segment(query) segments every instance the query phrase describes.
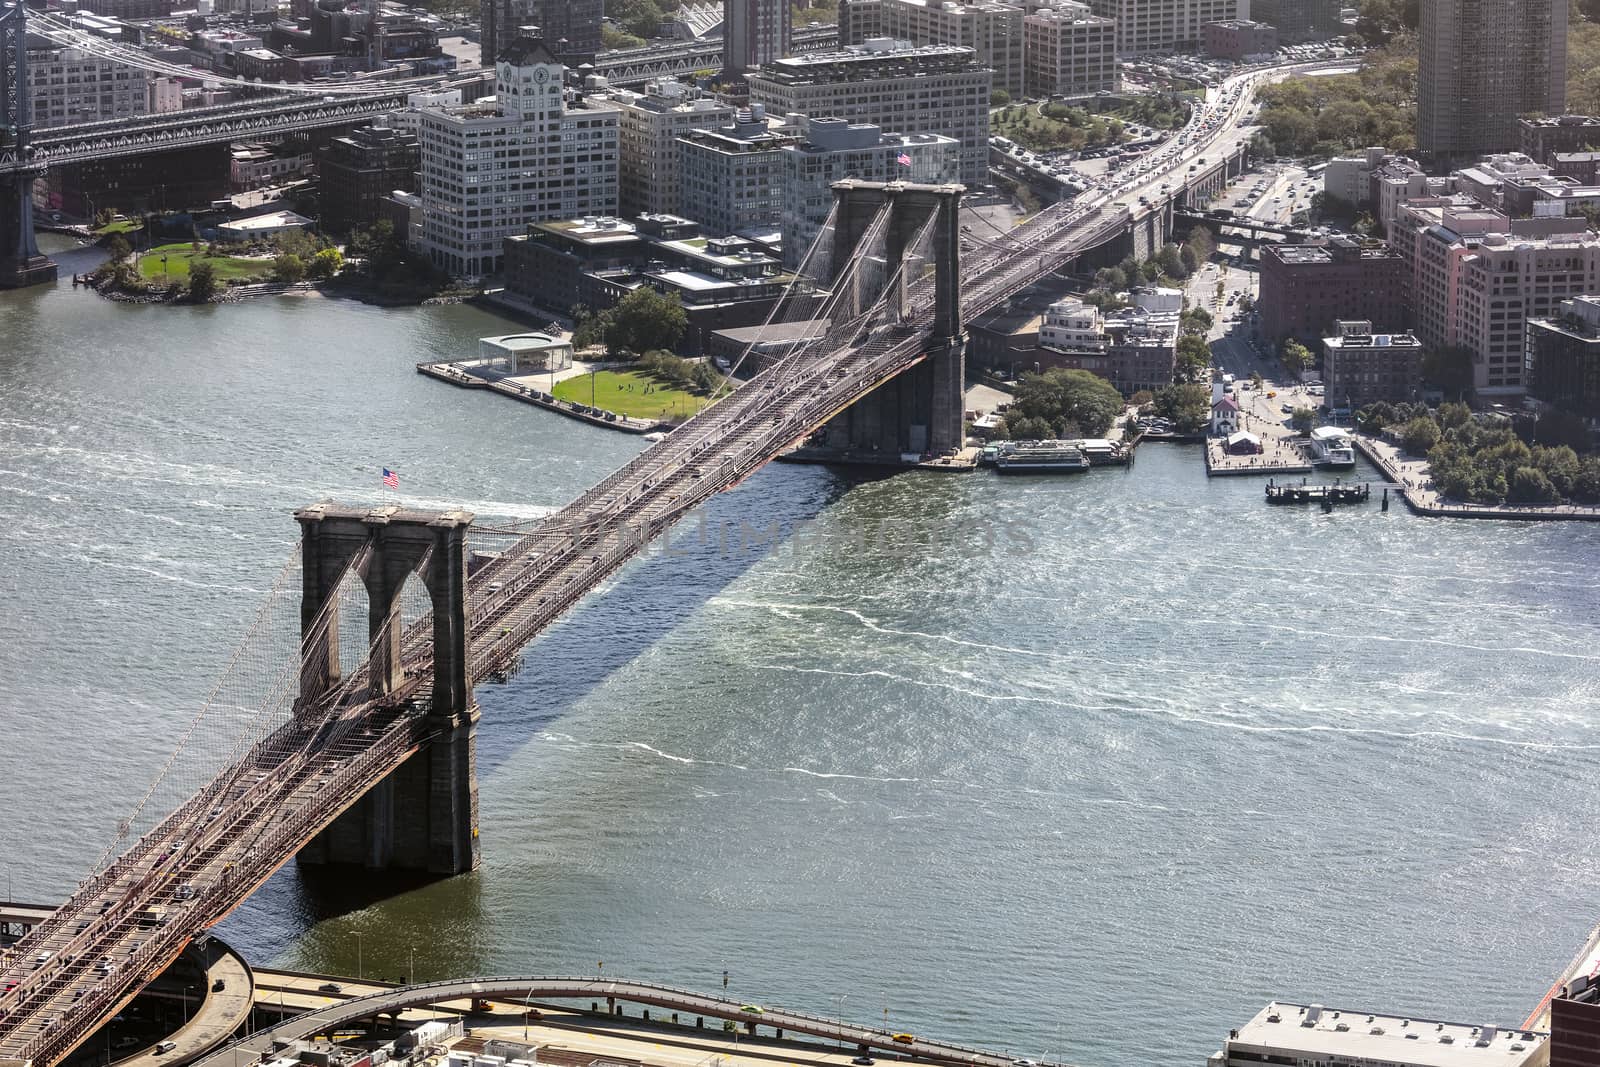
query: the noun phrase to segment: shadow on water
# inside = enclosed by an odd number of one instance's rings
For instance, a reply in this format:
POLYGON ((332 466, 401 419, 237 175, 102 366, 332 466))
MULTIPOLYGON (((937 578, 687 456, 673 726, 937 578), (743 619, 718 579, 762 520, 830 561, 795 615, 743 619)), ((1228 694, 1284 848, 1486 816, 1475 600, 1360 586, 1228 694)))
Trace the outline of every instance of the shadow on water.
MULTIPOLYGON (((476 693, 483 715, 478 731, 477 770, 480 782, 571 707, 670 633, 685 617, 708 602, 855 486, 888 478, 894 471, 773 465, 734 492, 718 494, 621 572, 598 596, 592 596, 525 649, 523 669, 502 686, 480 686, 476 693)), ((298 932, 326 924, 336 927, 356 922, 358 914, 382 901, 410 916, 419 928, 447 916, 455 934, 485 928, 476 918, 481 887, 477 877, 442 878, 410 872, 371 872, 348 866, 317 866, 288 863, 227 919, 218 932, 252 959, 276 958, 298 932)), ((301 965, 354 974, 357 962, 331 946, 337 936, 330 930, 328 944, 315 932, 301 949, 301 965)), ((476 958, 477 946, 455 942, 439 932, 428 955, 434 967, 442 963, 437 947, 448 943, 464 962, 476 958)))
POLYGON ((521 670, 500 687, 479 687, 476 694, 484 715, 479 727, 477 756, 480 779, 492 773, 530 739, 562 718, 565 712, 672 631, 684 619, 719 594, 855 486, 889 477, 895 472, 773 465, 734 492, 714 496, 623 570, 599 596, 593 596, 524 649, 521 670))

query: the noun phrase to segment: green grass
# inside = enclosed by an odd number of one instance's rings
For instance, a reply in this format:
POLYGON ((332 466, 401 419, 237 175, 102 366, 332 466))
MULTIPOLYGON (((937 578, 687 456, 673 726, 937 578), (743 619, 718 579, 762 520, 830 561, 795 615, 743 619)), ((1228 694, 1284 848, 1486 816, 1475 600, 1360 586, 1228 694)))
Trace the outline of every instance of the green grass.
POLYGON ((142 256, 139 263, 141 276, 153 280, 172 281, 185 280, 189 277, 191 261, 202 260, 212 263, 218 281, 256 280, 269 276, 272 269, 272 260, 224 256, 207 257, 203 247, 197 252, 190 243, 175 243, 156 247, 142 256))
POLYGON ((639 419, 661 419, 684 418, 694 414, 708 403, 710 398, 670 387, 641 372, 599 371, 592 375, 576 376, 557 383, 551 392, 559 399, 596 407, 639 419), (594 380, 591 400, 591 376, 594 380))
POLYGON ((94 230, 95 234, 108 236, 114 234, 136 232, 143 226, 141 221, 130 219, 124 219, 109 223, 94 230))

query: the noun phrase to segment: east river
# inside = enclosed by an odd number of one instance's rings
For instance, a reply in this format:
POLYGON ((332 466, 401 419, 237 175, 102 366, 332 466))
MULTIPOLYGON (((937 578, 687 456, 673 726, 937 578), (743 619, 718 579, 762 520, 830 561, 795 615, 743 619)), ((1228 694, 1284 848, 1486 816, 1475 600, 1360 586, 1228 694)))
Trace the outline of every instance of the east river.
MULTIPOLYGON (((1429 521, 1373 505, 1334 513, 1265 507, 1258 479, 1206 480, 1195 449, 1148 445, 1134 467, 1060 480, 908 475, 877 480, 778 464, 704 508, 710 531, 781 523, 783 541, 646 557, 529 647, 521 674, 479 689, 483 869, 416 889, 378 875, 360 901, 287 866, 221 929, 258 964, 381 976, 606 972, 729 991, 741 999, 813 1010, 1085 1065, 1194 1066, 1271 998, 1515 1026, 1600 916, 1600 864, 1593 795, 1600 766, 1600 526, 1429 521)), ((398 470, 407 502, 525 518, 562 504, 641 447, 638 440, 420 378, 415 361, 462 354, 511 324, 471 307, 386 310, 312 297, 193 309, 121 307, 65 285, 0 296, 0 694, 0 875, 14 900, 57 900, 84 874, 160 768, 294 547, 293 509, 319 498, 377 501, 381 465, 398 470)))

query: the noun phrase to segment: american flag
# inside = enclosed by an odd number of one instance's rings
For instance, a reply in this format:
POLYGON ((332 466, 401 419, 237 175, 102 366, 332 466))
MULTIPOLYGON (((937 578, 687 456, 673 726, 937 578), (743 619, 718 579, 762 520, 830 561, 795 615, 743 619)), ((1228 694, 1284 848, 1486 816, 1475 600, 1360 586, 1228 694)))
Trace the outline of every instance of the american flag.
POLYGON ((393 489, 398 489, 398 477, 397 473, 387 468, 382 468, 382 483, 386 488, 393 489))
POLYGON ((902 153, 897 156, 897 164, 908 167, 912 165, 912 159, 907 153, 902 153))

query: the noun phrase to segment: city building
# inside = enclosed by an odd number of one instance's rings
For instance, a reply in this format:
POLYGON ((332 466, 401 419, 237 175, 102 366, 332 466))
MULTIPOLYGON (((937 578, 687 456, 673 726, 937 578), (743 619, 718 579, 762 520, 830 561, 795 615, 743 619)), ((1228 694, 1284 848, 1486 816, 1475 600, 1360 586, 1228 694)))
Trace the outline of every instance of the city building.
POLYGON ((420 161, 420 144, 415 135, 380 124, 374 124, 333 139, 318 152, 317 168, 320 194, 320 223, 323 228, 335 232, 370 226, 382 216, 382 200, 398 190, 413 191, 416 187, 416 174, 420 161))
POLYGON ((230 184, 233 190, 241 191, 271 186, 306 176, 312 171, 314 157, 309 143, 303 140, 295 139, 270 145, 250 142, 243 142, 230 145, 230 184))
POLYGON ((1262 1064, 1294 1064, 1298 1067, 1349 1067, 1356 1064, 1392 1067, 1467 1067, 1491 1061, 1500 1067, 1540 1067, 1551 1060, 1550 1035, 1546 1033, 1327 1008, 1323 1006, 1270 1003, 1242 1027, 1231 1031, 1223 1048, 1208 1059, 1208 1067, 1258 1067, 1262 1064))
POLYGON ((1336 323, 1334 335, 1322 339, 1323 365, 1321 374, 1327 402, 1332 406, 1356 410, 1376 401, 1409 402, 1420 398, 1422 360, 1421 344, 1412 333, 1376 333, 1369 321, 1341 321, 1336 323))
POLYGON ((112 18, 130 20, 140 20, 166 18, 172 14, 175 6, 171 0, 78 0, 76 10, 112 18))
MULTIPOLYGON (((1325 193, 1357 207, 1365 207, 1373 201, 1375 190, 1372 179, 1375 174, 1388 168, 1405 168, 1405 172, 1415 171, 1421 173, 1420 168, 1414 162, 1380 147, 1368 147, 1360 155, 1336 157, 1329 160, 1323 172, 1323 188, 1325 193)), ((1400 173, 1397 169, 1389 173, 1400 173)))
POLYGON ((977 64, 994 70, 992 87, 1020 98, 1024 90, 1023 12, 1021 8, 988 0, 961 2, 957 0, 881 0, 880 22, 882 36, 908 41, 915 45, 959 45, 973 48, 977 64))
POLYGON ((1202 50, 1209 56, 1237 61, 1256 56, 1270 55, 1276 52, 1279 46, 1278 29, 1267 23, 1240 18, 1202 24, 1202 50))
POLYGON ((972 48, 948 45, 912 46, 907 42, 876 38, 844 50, 804 54, 780 60, 749 76, 750 101, 764 104, 770 113, 839 118, 908 134, 937 133, 955 138, 962 146, 961 180, 972 190, 987 184, 989 113, 992 71, 977 64, 972 48))
POLYGON ((678 349, 682 354, 698 354, 713 331, 761 324, 794 278, 757 243, 735 237, 702 237, 699 227, 687 219, 649 214, 633 222, 603 216, 537 223, 504 241, 506 291, 516 299, 536 307, 564 312, 579 304, 597 311, 612 306, 643 284, 678 298, 689 318, 689 329, 678 349))
POLYGON ((844 47, 858 45, 866 40, 882 36, 882 7, 885 0, 839 0, 837 18, 838 22, 839 46, 844 47))
POLYGON ((735 109, 676 79, 665 78, 647 83, 644 94, 620 90, 613 91, 609 97, 619 111, 620 210, 626 215, 682 213, 680 197, 682 175, 679 139, 692 132, 726 126, 734 120, 735 109))
POLYGON ((1480 397, 1519 396, 1524 392, 1526 321, 1554 316, 1563 300, 1600 291, 1600 237, 1589 231, 1584 219, 1563 217, 1512 219, 1460 197, 1410 201, 1402 205, 1388 239, 1406 262, 1409 275, 1409 302, 1417 335, 1427 350, 1457 344, 1473 353, 1474 386, 1480 397))
POLYGON ((1580 415, 1595 423, 1600 423, 1600 296, 1581 296, 1561 301, 1555 316, 1530 319, 1527 326, 1525 361, 1528 375, 1527 394, 1544 404, 1580 415))
POLYGON ((1249 18, 1249 0, 1087 0, 1094 13, 1115 20, 1118 53, 1122 58, 1151 53, 1167 53, 1199 47, 1202 37, 1202 28, 1205 23, 1249 18))
POLYGON ((152 77, 148 85, 148 94, 147 114, 163 114, 181 111, 184 105, 183 88, 182 84, 178 79, 170 77, 152 77))
POLYGON ((1565 101, 1568 0, 1422 0, 1420 7, 1417 146, 1420 152, 1450 158, 1511 150, 1519 143, 1518 117, 1527 113, 1560 114, 1565 101))
POLYGON ((936 134, 886 134, 875 125, 830 118, 804 120, 799 140, 782 148, 783 176, 782 244, 784 265, 792 269, 799 266, 824 225, 833 205, 832 183, 847 178, 880 181, 902 180, 925 184, 942 184, 959 182, 960 146, 954 139, 936 134))
POLYGON ((1545 159, 1550 167, 1552 174, 1562 177, 1569 177, 1582 184, 1589 185, 1600 184, 1600 151, 1554 152, 1545 159))
POLYGON ((1300 245, 1270 244, 1260 248, 1259 295, 1256 303, 1261 337, 1273 345, 1291 337, 1311 344, 1330 334, 1336 322, 1343 319, 1365 319, 1388 333, 1407 326, 1405 259, 1383 244, 1337 237, 1325 243, 1300 245))
POLYGON ((1497 208, 1501 205, 1503 189, 1508 181, 1537 181, 1551 176, 1550 168, 1519 152, 1489 154, 1476 162, 1452 173, 1453 191, 1472 197, 1480 203, 1497 208))
POLYGON ((1269 24, 1277 30, 1280 42, 1284 44, 1296 44, 1342 35, 1345 31, 1342 19, 1343 0, 1251 0, 1249 15, 1251 19, 1269 24))
POLYGON ((1524 154, 1541 163, 1552 163, 1552 157, 1560 153, 1586 152, 1600 149, 1600 117, 1585 115, 1524 116, 1518 119, 1518 148, 1524 154))
POLYGON ((603 47, 601 29, 604 0, 480 0, 480 55, 483 66, 492 66, 500 52, 523 34, 525 27, 535 27, 555 57, 572 66, 593 58, 603 47))
POLYGON ((1600 983, 1581 973, 1558 990, 1550 1002, 1549 1067, 1589 1067, 1600 1054, 1600 983))
POLYGON ((585 101, 577 91, 563 89, 564 68, 539 39, 523 37, 503 51, 496 62, 496 95, 467 105, 423 108, 419 127, 420 159, 418 190, 424 206, 421 248, 438 266, 459 275, 480 276, 499 272, 504 238, 538 220, 616 214, 618 199, 618 110, 602 101, 585 101))
POLYGON ((708 232, 728 234, 780 225, 784 206, 784 147, 794 143, 794 135, 777 133, 768 122, 762 105, 753 103, 749 109, 740 111, 731 125, 712 130, 693 130, 679 140, 679 156, 682 173, 681 198, 682 215, 702 225, 708 232))
POLYGON ((789 0, 723 0, 724 74, 737 75, 772 63, 788 55, 791 51, 792 19, 789 0))
POLYGON ((141 116, 149 113, 150 85, 155 79, 154 74, 72 47, 49 47, 27 49, 28 87, 35 127, 44 128, 141 116))
MULTIPOLYGON (((1036 325, 1026 325, 1037 330, 1037 347, 1033 360, 1040 369, 1058 368, 1088 370, 1107 380, 1127 397, 1141 390, 1153 391, 1171 383, 1176 365, 1176 345, 1179 332, 1182 294, 1174 290, 1138 289, 1132 291, 1133 306, 1104 314, 1081 299, 1070 297, 1048 305, 1036 325)), ((1019 369, 1028 367, 1029 359, 1024 355, 1019 369)))
POLYGON ((1024 93, 1031 97, 1079 97, 1117 90, 1118 80, 1114 21, 1092 13, 1086 4, 1062 0, 1057 5, 1039 9, 1023 17, 1024 93))
POLYGON ((1394 223, 1400 206, 1408 200, 1444 196, 1450 191, 1450 179, 1427 176, 1413 160, 1397 159, 1374 169, 1369 177, 1374 218, 1386 235, 1394 223))

